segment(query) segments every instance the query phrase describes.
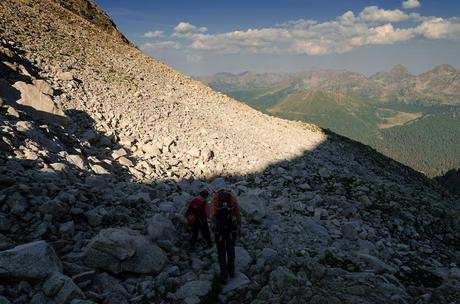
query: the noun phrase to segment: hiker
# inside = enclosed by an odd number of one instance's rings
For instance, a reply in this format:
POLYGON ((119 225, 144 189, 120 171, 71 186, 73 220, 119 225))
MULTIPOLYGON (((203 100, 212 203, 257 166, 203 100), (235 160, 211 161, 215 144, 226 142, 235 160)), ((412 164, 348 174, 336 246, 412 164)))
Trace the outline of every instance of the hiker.
POLYGON ((241 230, 241 220, 239 206, 236 198, 230 191, 222 189, 215 194, 213 200, 213 206, 211 210, 211 216, 214 223, 215 242, 217 247, 219 265, 220 267, 220 276, 222 284, 226 284, 228 277, 234 278, 235 274, 235 244, 241 230))
POLYGON ((207 199, 209 195, 209 190, 202 190, 199 195, 191 200, 188 207, 186 214, 186 218, 192 232, 191 248, 194 249, 200 231, 206 242, 208 247, 212 247, 212 243, 208 223, 209 208, 207 203, 207 199))

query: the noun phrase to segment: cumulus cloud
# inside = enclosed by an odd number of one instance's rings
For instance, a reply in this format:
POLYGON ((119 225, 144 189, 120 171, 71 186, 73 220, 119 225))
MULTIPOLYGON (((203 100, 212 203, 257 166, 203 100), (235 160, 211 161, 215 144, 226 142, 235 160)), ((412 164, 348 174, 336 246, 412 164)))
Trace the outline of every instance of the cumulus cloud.
POLYGON ((149 31, 143 34, 144 37, 149 38, 160 38, 164 37, 164 32, 159 30, 154 30, 156 31, 149 31))
POLYGON ((417 0, 407 0, 402 2, 402 5, 404 9, 412 9, 417 8, 421 6, 421 3, 417 0))
POLYGON ((367 22, 400 22, 408 20, 412 18, 418 17, 418 14, 413 14, 409 15, 405 13, 398 9, 394 10, 387 10, 379 8, 376 6, 366 7, 360 14, 359 17, 363 20, 367 22))
POLYGON ((174 32, 173 36, 177 36, 194 34, 199 33, 206 33, 208 29, 205 27, 198 27, 187 22, 181 22, 174 28, 174 32))
POLYGON ((146 43, 141 46, 142 49, 147 50, 155 49, 155 50, 174 49, 179 49, 181 48, 181 44, 179 42, 173 41, 160 41, 158 42, 146 43))
POLYGON ((460 41, 460 20, 457 18, 446 19, 440 18, 432 18, 434 19, 427 20, 421 23, 414 31, 419 34, 428 39, 447 39, 449 40, 460 41))
POLYGON ((170 41, 159 42, 145 45, 146 47, 159 49, 172 48, 178 49, 183 45, 189 55, 188 61, 192 63, 193 59, 189 53, 198 54, 205 52, 224 54, 249 53, 254 54, 300 54, 317 55, 348 52, 359 46, 391 44, 417 39, 437 39, 460 40, 460 18, 425 17, 415 13, 409 14, 397 9, 389 10, 370 5, 357 14, 351 11, 346 12, 335 19, 323 22, 302 19, 288 21, 272 27, 210 34, 206 27, 199 27, 187 22, 180 22, 175 28, 170 41))

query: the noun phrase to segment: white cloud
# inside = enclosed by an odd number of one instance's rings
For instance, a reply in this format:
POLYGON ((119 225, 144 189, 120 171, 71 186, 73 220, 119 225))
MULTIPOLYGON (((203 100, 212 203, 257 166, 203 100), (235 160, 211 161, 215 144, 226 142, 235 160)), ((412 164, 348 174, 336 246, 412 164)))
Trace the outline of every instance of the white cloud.
POLYGON ((179 49, 181 48, 181 44, 179 42, 173 41, 158 41, 160 42, 146 43, 141 46, 141 47, 143 50, 154 49, 158 50, 171 49, 179 49))
POLYGON ((360 14, 359 17, 367 22, 400 22, 408 20, 412 18, 415 18, 419 16, 418 14, 411 14, 409 15, 398 9, 394 10, 387 10, 379 8, 376 6, 370 6, 365 8, 360 14))
POLYGON ((190 63, 197 63, 201 61, 202 60, 202 56, 197 54, 187 54, 186 57, 186 61, 190 63))
POLYGON ((414 29, 395 29, 392 24, 387 24, 369 29, 368 33, 364 36, 354 37, 351 41, 352 45, 360 46, 365 45, 391 44, 396 42, 405 41, 409 40, 414 37, 414 29))
POLYGON ((414 31, 419 34, 428 39, 446 39, 451 40, 460 41, 460 20, 457 18, 446 19, 440 18, 432 18, 434 19, 427 20, 421 23, 414 31))
MULTIPOLYGON (((392 44, 419 38, 426 39, 437 39, 460 40, 460 18, 447 18, 425 17, 415 13, 407 14, 400 10, 385 10, 373 5, 365 8, 359 14, 349 11, 332 20, 321 22, 301 19, 284 22, 273 27, 209 34, 207 27, 198 27, 186 22, 181 22, 175 27, 171 40, 153 43, 144 45, 148 48, 163 49, 169 48, 178 49, 182 46, 191 54, 200 54, 207 52, 226 54, 248 53, 253 54, 301 54, 316 55, 348 52, 357 47, 368 45, 392 44), (405 22, 403 26, 398 24, 405 22)), ((186 60, 195 62, 198 57, 194 58, 189 56, 186 60)))
POLYGON ((407 0, 402 2, 402 5, 404 9, 412 9, 417 8, 421 6, 421 3, 417 0, 407 0))
POLYGON ((174 32, 173 36, 177 36, 193 34, 198 33, 206 33, 208 29, 205 27, 198 27, 187 22, 181 22, 174 28, 174 32))
POLYGON ((160 38, 164 37, 164 32, 159 30, 154 30, 156 31, 149 31, 145 33, 144 34, 143 36, 147 38, 160 38))

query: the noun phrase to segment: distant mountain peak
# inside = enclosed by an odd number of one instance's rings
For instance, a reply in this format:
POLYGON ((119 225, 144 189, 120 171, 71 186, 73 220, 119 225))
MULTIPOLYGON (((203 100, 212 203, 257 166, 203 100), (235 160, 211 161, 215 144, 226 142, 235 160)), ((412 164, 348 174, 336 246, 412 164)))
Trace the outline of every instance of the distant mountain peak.
POLYGON ((392 67, 390 71, 386 72, 379 72, 370 77, 370 79, 375 80, 382 80, 385 82, 390 82, 399 81, 406 78, 413 76, 404 65, 400 64, 398 64, 393 67, 392 67))
POLYGON ((401 64, 397 64, 391 69, 389 73, 395 75, 411 75, 408 70, 405 66, 401 64))
POLYGON ((448 64, 442 64, 435 67, 431 70, 428 72, 441 72, 456 73, 459 71, 452 66, 448 64))

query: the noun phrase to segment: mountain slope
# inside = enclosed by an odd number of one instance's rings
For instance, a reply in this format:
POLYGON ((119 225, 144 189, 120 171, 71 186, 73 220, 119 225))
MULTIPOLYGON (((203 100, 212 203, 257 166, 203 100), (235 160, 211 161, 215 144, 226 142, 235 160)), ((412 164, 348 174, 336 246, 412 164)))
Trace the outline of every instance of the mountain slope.
POLYGON ((239 302, 302 303, 308 302, 363 303, 413 302, 425 299, 428 292, 436 303, 449 303, 458 296, 458 269, 453 262, 458 260, 458 198, 446 196, 436 185, 422 175, 360 144, 308 124, 288 121, 264 115, 197 82, 148 57, 132 46, 51 0, 23 1, 5 0, 0 3, 0 98, 0 202, 0 300, 7 303, 195 303, 239 302), (219 286, 215 250, 190 251, 183 216, 187 201, 203 187, 232 189, 238 197, 243 214, 243 235, 237 244, 237 277, 225 286, 219 286))

